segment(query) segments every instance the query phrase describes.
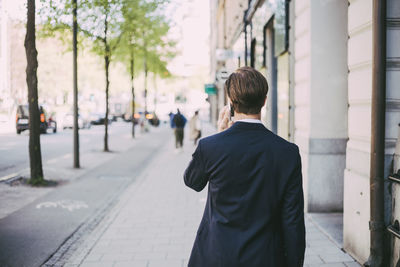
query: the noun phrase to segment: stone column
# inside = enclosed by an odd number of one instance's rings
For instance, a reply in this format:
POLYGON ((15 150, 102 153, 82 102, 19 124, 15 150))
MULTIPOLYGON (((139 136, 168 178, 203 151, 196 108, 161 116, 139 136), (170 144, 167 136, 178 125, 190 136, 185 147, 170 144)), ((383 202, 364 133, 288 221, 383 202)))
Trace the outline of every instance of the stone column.
POLYGON ((314 0, 296 1, 295 10, 295 71, 294 83, 295 106, 295 142, 299 145, 303 164, 303 179, 305 194, 305 209, 309 212, 328 212, 343 211, 343 174, 346 160, 347 124, 347 77, 348 73, 347 66, 347 13, 348 5, 347 1, 322 1, 314 0))

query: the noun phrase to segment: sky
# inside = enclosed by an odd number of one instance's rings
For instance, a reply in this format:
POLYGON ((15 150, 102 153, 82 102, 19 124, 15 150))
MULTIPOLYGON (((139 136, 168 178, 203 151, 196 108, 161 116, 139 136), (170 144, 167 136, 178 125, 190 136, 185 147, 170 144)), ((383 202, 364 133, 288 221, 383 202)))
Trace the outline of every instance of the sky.
MULTIPOLYGON (((171 20, 172 27, 170 33, 170 38, 177 41, 178 55, 169 66, 172 72, 178 75, 188 75, 188 69, 192 66, 199 66, 208 67, 209 63, 209 33, 210 29, 209 14, 209 0, 171 0, 166 14, 171 20)), ((25 20, 26 14, 26 0, 2 0, 9 16, 14 19, 25 20)), ((38 6, 40 1, 36 1, 38 6)))
POLYGON ((178 41, 177 47, 181 52, 170 66, 173 72, 189 76, 188 69, 194 66, 202 66, 207 68, 209 65, 209 35, 210 30, 209 11, 209 0, 172 0, 167 15, 172 19, 172 28, 170 34, 171 38, 178 41))
POLYGON ((0 0, 2 2, 3 2, 4 7, 9 16, 14 19, 24 19, 26 15, 26 1, 24 0, 0 0))

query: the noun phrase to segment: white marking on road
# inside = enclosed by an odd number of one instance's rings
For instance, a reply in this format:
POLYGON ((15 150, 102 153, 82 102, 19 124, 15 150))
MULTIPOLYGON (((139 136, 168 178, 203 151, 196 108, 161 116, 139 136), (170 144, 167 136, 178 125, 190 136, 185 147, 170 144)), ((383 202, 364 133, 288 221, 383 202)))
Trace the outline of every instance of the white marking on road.
POLYGON ((56 162, 57 162, 58 159, 56 158, 49 160, 46 161, 47 164, 52 164, 56 162))
POLYGON ((37 209, 46 208, 55 208, 59 207, 67 210, 71 212, 75 210, 86 208, 90 207, 83 201, 69 200, 59 200, 61 201, 51 202, 43 202, 37 205, 36 207, 37 209))
POLYGON ((65 159, 66 159, 72 156, 72 154, 70 153, 66 154, 62 157, 65 159))

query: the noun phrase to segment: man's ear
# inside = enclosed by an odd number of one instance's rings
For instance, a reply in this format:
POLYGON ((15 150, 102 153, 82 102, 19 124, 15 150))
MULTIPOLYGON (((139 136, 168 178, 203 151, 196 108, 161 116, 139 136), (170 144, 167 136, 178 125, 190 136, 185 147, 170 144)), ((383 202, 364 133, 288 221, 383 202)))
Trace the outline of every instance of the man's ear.
POLYGON ((265 105, 267 100, 267 95, 264 100, 264 102, 263 107, 265 105))

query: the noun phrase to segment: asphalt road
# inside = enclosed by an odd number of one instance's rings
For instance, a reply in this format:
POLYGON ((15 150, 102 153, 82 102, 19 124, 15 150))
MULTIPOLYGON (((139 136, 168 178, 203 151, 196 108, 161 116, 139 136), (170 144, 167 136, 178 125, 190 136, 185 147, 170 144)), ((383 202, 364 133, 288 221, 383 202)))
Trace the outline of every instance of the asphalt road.
MULTIPOLYGON (((12 174, 17 173, 29 167, 29 152, 28 148, 29 138, 29 131, 25 131, 18 135, 16 133, 0 134, 0 178, 12 174)), ((43 165, 50 163, 57 158, 71 158, 71 164, 72 166, 73 140, 73 130, 64 130, 54 134, 49 132, 49 133, 41 135, 41 148, 43 165)), ((104 128, 103 124, 98 126, 93 126, 89 129, 82 129, 79 131, 80 137, 80 152, 83 153, 93 150, 100 150, 103 148, 104 128)), ((117 142, 121 141, 121 136, 130 137, 130 124, 123 122, 116 122, 111 124, 109 128, 110 142, 117 142)))
MULTIPOLYGON (((88 221, 93 221, 93 218, 107 212, 119 196, 127 187, 131 183, 135 182, 144 168, 151 163, 152 157, 172 137, 170 129, 159 129, 141 137, 140 142, 126 151, 117 153, 112 159, 68 184, 59 187, 21 209, 0 220, 0 266, 39 266, 52 256, 63 243, 81 226, 88 221)), ((44 159, 49 161, 51 157, 61 156, 65 153, 70 153, 71 144, 63 144, 62 140, 70 142, 71 133, 66 132, 55 135, 43 135, 43 147, 51 144, 55 147, 43 149, 44 159)), ((92 136, 84 149, 89 149, 102 143, 95 140, 103 137, 95 135, 97 129, 92 129, 87 132, 94 130, 92 136)), ((1 162, 2 167, 15 163, 6 157, 5 149, 1 150, 2 160, 7 158, 7 163, 1 162)), ((14 159, 24 153, 12 150, 14 159)), ((18 136, 13 140, 25 140, 28 136, 18 136)), ((125 134, 127 128, 121 125, 120 134, 125 134)), ((12 147, 23 147, 22 142, 9 146, 12 147)), ((27 164, 25 156, 19 162, 23 164, 27 164)))

